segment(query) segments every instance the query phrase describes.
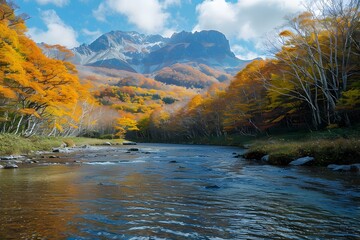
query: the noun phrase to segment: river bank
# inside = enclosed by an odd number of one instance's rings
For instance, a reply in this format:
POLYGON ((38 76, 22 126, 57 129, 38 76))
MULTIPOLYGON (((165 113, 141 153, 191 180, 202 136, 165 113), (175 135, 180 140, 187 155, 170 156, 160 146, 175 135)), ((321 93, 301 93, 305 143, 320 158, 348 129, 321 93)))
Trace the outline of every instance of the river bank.
POLYGON ((265 141, 257 141, 251 144, 249 149, 245 155, 244 153, 244 158, 249 159, 263 160, 272 165, 291 165, 292 162, 297 159, 304 159, 303 165, 316 166, 328 166, 331 164, 344 165, 348 165, 360 163, 360 139, 355 138, 351 139, 337 138, 339 139, 323 139, 299 141, 274 140, 263 142, 265 141), (307 158, 308 161, 304 160, 307 158))
POLYGON ((249 148, 246 154, 244 154, 244 158, 249 159, 253 159, 265 161, 269 164, 274 165, 293 165, 294 160, 301 159, 304 161, 299 165, 318 166, 346 165, 351 165, 356 164, 352 170, 359 171, 358 165, 360 162, 360 133, 358 128, 352 129, 338 129, 314 132, 304 132, 292 133, 269 136, 252 141, 249 142, 249 148))
MULTIPOLYGON (((307 132, 303 131, 297 132, 273 133, 268 135, 248 136, 233 135, 220 138, 209 138, 197 139, 185 144, 205 144, 235 146, 248 149, 245 153, 235 155, 235 157, 239 157, 251 160, 256 160, 266 162, 267 164, 284 166, 289 165, 324 166, 337 170, 351 171, 360 172, 360 127, 353 128, 324 130, 326 131, 307 132), (301 160, 294 162, 299 159, 301 160)), ((61 149, 62 148, 103 145, 121 145, 125 141, 122 139, 101 139, 74 137, 67 138, 55 137, 41 137, 37 136, 26 138, 9 134, 0 134, 0 156, 7 158, 12 155, 18 155, 21 160, 28 160, 27 156, 33 155, 40 151, 51 151, 55 148, 61 149)), ((18 160, 15 158, 8 160, 18 160)))
MULTIPOLYGON (((45 137, 35 136, 27 138, 9 134, 0 134, 0 168, 11 169, 21 167, 27 167, 36 164, 44 165, 51 164, 68 164, 72 163, 76 164, 80 161, 69 161, 69 157, 75 154, 85 154, 92 152, 94 153, 104 151, 104 148, 121 145, 135 145, 136 143, 121 139, 99 139, 93 138, 71 137, 64 138, 62 137, 45 137)), ((96 153, 94 156, 99 157, 96 153)))
POLYGON ((49 151, 54 148, 65 147, 70 147, 88 145, 110 145, 108 144, 115 145, 122 144, 124 141, 124 139, 98 139, 94 138, 72 137, 52 137, 34 136, 26 138, 17 135, 9 134, 0 134, 0 156, 10 155, 14 155, 29 154, 35 151, 49 151))
MULTIPOLYGON (((215 137, 194 139, 185 143, 189 144, 197 144, 204 145, 204 144, 228 146, 237 146, 248 149, 245 154, 237 155, 234 157, 241 157, 250 160, 256 160, 265 162, 271 165, 285 166, 298 159, 303 159, 300 165, 315 166, 323 166, 338 169, 351 169, 354 171, 359 171, 360 165, 360 126, 350 128, 342 128, 330 129, 319 131, 310 131, 272 132, 265 134, 261 134, 254 136, 231 135, 219 137, 215 137), (340 166, 345 166, 342 168, 337 168, 340 166), (351 167, 354 163, 356 166, 351 167)), ((180 141, 178 143, 184 143, 180 141)))
POLYGON ((101 139, 77 137, 50 137, 34 136, 27 138, 11 134, 0 134, 0 168, 17 168, 19 164, 23 165, 24 164, 38 163, 40 159, 44 160, 45 159, 59 158, 59 156, 53 154, 65 154, 75 152, 90 150, 95 148, 90 146, 103 146, 122 145, 129 142, 122 139, 101 139))

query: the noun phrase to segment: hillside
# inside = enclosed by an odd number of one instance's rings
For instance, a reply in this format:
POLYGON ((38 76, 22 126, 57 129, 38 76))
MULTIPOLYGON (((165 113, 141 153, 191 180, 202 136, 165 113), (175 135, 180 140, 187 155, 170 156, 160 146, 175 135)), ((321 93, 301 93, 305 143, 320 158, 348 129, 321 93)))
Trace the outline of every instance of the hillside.
POLYGON ((154 78, 158 81, 166 84, 170 84, 179 86, 183 86, 189 88, 205 88, 210 86, 215 83, 221 82, 218 79, 225 81, 230 79, 231 77, 229 74, 219 73, 205 65, 201 65, 203 68, 198 68, 191 66, 177 63, 168 67, 163 68, 157 72, 154 78))
POLYGON ((77 66, 80 77, 84 81, 90 81, 93 86, 93 95, 102 105, 114 110, 117 111, 119 116, 141 121, 141 119, 148 118, 153 111, 166 107, 177 108, 181 106, 178 103, 186 102, 198 93, 199 89, 189 89, 181 86, 169 85, 160 82, 141 74, 120 70, 96 67, 82 66, 77 66))

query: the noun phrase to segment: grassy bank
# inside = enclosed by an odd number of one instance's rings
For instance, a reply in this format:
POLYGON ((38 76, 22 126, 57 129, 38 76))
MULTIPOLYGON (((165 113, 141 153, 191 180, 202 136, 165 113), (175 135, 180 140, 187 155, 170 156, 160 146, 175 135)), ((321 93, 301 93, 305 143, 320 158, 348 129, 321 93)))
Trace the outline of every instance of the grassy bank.
POLYGON ((326 166, 329 164, 347 164, 360 163, 360 126, 350 128, 339 128, 320 131, 273 131, 269 133, 255 136, 231 135, 219 137, 199 138, 184 142, 180 141, 174 143, 200 144, 204 144, 230 146, 250 146, 248 151, 244 156, 249 159, 256 159, 260 160, 264 155, 269 155, 269 164, 278 165, 288 165, 291 161, 301 157, 310 156, 316 159, 310 164, 320 166, 326 166))
POLYGON ((8 134, 0 134, 0 155, 28 154, 32 151, 48 151, 56 147, 60 147, 64 142, 68 147, 87 145, 102 145, 106 142, 109 142, 113 144, 121 144, 123 141, 123 139, 111 139, 113 140, 105 139, 84 138, 78 137, 63 138, 61 137, 47 137, 35 136, 27 138, 21 137, 16 135, 8 134))
POLYGON ((360 139, 348 139, 340 138, 338 139, 328 140, 324 139, 301 141, 289 141, 273 140, 269 142, 259 141, 254 142, 251 146, 249 150, 245 155, 246 158, 251 159, 260 159, 265 155, 269 155, 268 163, 275 165, 288 165, 291 161, 301 157, 310 156, 316 158, 312 165, 322 166, 326 166, 330 164, 351 164, 360 162, 360 139))
POLYGON ((275 165, 286 165, 293 160, 301 157, 310 156, 316 158, 310 165, 325 166, 329 164, 351 164, 360 162, 360 133, 359 128, 354 128, 350 129, 336 129, 314 132, 296 132, 284 134, 276 134, 269 136, 259 138, 248 142, 251 145, 245 157, 249 159, 260 159, 265 155, 269 155, 268 163, 275 165))

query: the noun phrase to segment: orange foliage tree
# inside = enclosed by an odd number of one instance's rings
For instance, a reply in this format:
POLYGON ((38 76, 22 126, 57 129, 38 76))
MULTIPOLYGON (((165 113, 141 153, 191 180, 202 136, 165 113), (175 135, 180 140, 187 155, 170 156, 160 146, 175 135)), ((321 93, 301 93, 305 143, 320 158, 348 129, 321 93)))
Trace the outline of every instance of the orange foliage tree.
MULTIPOLYGON (((0 107, 1 121, 0 123, 1 131, 29 136, 35 134, 57 135, 64 132, 64 126, 71 122, 72 127, 78 128, 79 116, 82 110, 80 102, 80 99, 91 99, 88 89, 89 87, 80 83, 75 66, 68 62, 61 60, 47 57, 37 45, 25 35, 26 29, 24 22, 15 16, 14 11, 5 1, 1 1, 0 8, 0 13, 3 13, 0 19, 0 107)), ((62 47, 58 47, 62 52, 66 52, 62 47)))

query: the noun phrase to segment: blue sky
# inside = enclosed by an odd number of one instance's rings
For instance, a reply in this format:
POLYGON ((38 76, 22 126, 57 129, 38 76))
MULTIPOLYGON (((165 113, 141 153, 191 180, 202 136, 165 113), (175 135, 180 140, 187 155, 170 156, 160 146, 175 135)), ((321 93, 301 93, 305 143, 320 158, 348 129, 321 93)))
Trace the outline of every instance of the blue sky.
POLYGON ((265 55, 263 42, 269 32, 284 23, 284 17, 294 15, 302 10, 301 0, 106 0, 102 1, 94 0, 14 0, 19 7, 18 13, 26 13, 31 17, 27 22, 29 36, 37 42, 45 42, 51 44, 60 44, 72 48, 84 43, 90 43, 102 34, 113 30, 132 31, 148 34, 159 34, 170 37, 173 32, 183 31, 218 30, 224 33, 229 40, 233 51, 240 59, 250 59, 265 55))

